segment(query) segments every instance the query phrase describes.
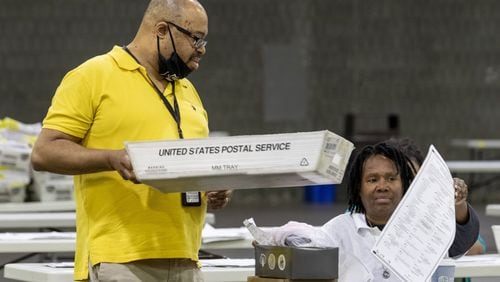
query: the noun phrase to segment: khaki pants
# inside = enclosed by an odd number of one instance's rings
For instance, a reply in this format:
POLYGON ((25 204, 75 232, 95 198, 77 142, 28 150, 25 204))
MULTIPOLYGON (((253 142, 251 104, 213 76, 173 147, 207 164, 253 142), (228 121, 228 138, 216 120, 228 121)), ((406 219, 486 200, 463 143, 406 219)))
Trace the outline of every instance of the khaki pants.
POLYGON ((89 282, 110 282, 114 281, 125 282, 197 282, 203 282, 202 274, 196 263, 188 259, 149 259, 120 264, 116 263, 101 263, 89 268, 89 282))

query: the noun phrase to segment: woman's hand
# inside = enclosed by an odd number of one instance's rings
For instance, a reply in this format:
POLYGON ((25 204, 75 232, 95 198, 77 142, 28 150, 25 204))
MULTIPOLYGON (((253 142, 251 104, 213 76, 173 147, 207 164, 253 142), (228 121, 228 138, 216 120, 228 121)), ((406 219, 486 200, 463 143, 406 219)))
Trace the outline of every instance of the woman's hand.
POLYGON ((459 178, 453 178, 454 183, 455 195, 455 205, 459 205, 467 201, 468 191, 468 187, 464 180, 463 180, 459 178))

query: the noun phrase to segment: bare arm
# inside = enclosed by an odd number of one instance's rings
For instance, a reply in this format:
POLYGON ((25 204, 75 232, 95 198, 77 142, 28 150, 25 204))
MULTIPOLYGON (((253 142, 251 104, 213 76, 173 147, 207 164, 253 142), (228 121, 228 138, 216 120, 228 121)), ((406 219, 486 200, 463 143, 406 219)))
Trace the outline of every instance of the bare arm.
POLYGON ((482 243, 479 238, 478 239, 474 244, 469 250, 466 254, 467 255, 475 255, 484 254, 485 252, 485 247, 482 243))
POLYGON ((80 144, 81 139, 61 132, 56 130, 46 129, 42 129, 34 146, 31 157, 31 162, 34 170, 41 171, 47 171, 55 173, 72 175, 117 170, 124 179, 136 182, 135 176, 132 170, 132 166, 129 158, 125 150, 106 150, 90 149, 86 148, 80 144))

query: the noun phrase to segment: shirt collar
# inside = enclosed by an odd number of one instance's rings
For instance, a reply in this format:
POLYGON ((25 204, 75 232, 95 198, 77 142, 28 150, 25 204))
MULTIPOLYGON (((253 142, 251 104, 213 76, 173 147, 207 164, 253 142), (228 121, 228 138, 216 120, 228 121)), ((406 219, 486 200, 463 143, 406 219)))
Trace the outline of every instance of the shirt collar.
MULTIPOLYGON (((123 49, 123 47, 118 46, 114 46, 112 50, 108 53, 114 60, 120 68, 127 70, 132 71, 137 69, 145 75, 147 75, 147 73, 145 67, 139 64, 128 52, 123 49)), ((187 78, 182 79, 178 80, 179 84, 184 88, 187 88, 186 82, 187 78)), ((169 87, 168 85, 167 88, 169 87)))
POLYGON ((372 227, 368 226, 366 222, 366 218, 364 213, 354 213, 350 216, 352 216, 356 229, 357 233, 363 232, 361 231, 363 230, 367 230, 372 233, 377 234, 381 233, 381 231, 376 227, 372 227))
POLYGON ((118 46, 114 46, 112 50, 108 53, 115 61, 119 67, 123 69, 132 71, 133 70, 140 69, 144 69, 144 67, 137 63, 133 57, 125 51, 122 47, 118 46))

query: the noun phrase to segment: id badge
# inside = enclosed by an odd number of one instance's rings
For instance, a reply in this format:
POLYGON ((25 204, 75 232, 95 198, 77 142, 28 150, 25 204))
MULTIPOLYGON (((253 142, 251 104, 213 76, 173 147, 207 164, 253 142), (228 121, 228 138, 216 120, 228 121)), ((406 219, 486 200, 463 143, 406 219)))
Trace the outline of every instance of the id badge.
POLYGON ((200 206, 201 204, 201 193, 196 191, 197 192, 184 192, 181 194, 182 204, 184 206, 200 206))

